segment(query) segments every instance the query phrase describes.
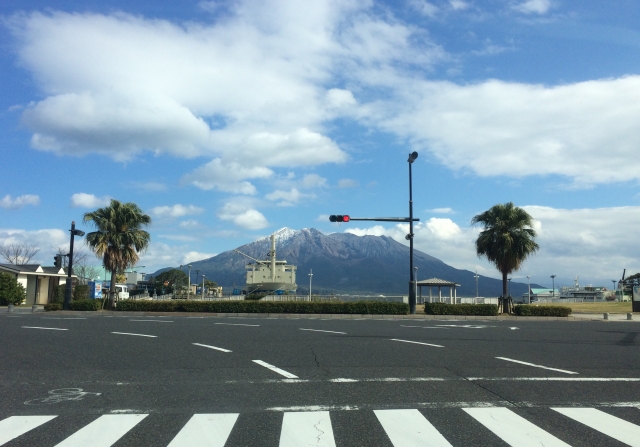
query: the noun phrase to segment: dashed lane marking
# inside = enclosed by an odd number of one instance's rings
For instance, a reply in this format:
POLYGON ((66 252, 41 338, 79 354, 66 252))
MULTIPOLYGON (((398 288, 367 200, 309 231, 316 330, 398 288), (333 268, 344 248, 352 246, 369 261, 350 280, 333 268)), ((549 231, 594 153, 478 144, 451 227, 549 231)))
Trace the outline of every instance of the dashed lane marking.
POLYGON ((258 327, 261 325, 253 324, 243 324, 237 323, 239 324, 229 323, 213 323, 216 325, 224 325, 241 326, 247 326, 254 327, 258 327))
POLYGON ((305 331, 323 332, 327 333, 344 334, 348 334, 345 332, 334 331, 324 330, 310 329, 304 328, 300 328, 300 330, 305 331))
POLYGON ((69 329, 61 328, 42 327, 40 327, 22 326, 22 328, 31 329, 51 330, 66 331, 69 329))
POLYGON ((497 357, 495 358, 511 362, 525 365, 544 369, 555 371, 567 374, 578 374, 577 372, 573 372, 571 371, 548 367, 531 363, 502 357, 497 357))
POLYGON ((298 379, 298 376, 276 367, 275 366, 265 362, 261 360, 254 360, 252 361, 275 372, 287 378, 292 379, 298 379))
POLYGON ((229 350, 222 348, 214 346, 197 343, 192 343, 193 345, 203 347, 229 353, 233 351, 229 350))
POLYGON ((157 338, 157 336, 153 335, 140 334, 134 333, 115 332, 111 332, 112 334, 125 335, 137 336, 153 338, 157 338))
POLYGON ((175 321, 161 320, 155 320, 151 319, 143 320, 132 320, 134 319, 128 321, 137 322, 146 322, 165 323, 172 323, 175 321))
POLYGON ((397 339, 390 339, 391 341, 395 341, 409 343, 423 345, 442 348, 445 346, 440 345, 413 341, 397 339))

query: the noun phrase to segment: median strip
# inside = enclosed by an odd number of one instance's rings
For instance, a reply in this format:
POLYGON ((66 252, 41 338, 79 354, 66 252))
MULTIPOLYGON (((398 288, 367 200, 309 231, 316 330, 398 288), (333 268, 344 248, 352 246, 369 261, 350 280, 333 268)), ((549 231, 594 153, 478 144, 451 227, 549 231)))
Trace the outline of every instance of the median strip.
POLYGON ((207 348, 216 350, 229 353, 233 351, 222 348, 209 345, 202 344, 198 343, 192 343, 193 345, 198 346, 205 347, 207 348))
POLYGON ((525 365, 540 368, 559 372, 567 374, 577 374, 579 373, 555 368, 548 367, 531 363, 502 357, 495 357, 498 359, 525 365))
POLYGON ((428 346, 437 347, 443 348, 445 346, 439 345, 426 343, 420 342, 412 341, 397 339, 390 339, 391 341, 395 341, 409 343, 424 345, 428 346))
POLYGON ((261 360, 251 360, 254 362, 275 372, 285 377, 293 379, 297 379, 299 377, 295 375, 283 370, 261 360))
POLYGON ((127 335, 138 336, 142 337, 157 338, 157 336, 151 335, 141 334, 131 333, 115 332, 111 332, 112 334, 127 335))

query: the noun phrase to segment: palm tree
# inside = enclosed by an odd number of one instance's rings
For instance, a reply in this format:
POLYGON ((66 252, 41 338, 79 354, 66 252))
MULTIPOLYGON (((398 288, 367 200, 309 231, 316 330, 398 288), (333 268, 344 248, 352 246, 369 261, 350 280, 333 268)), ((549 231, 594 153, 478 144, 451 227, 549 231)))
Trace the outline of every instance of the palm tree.
POLYGON ((485 228, 480 233, 476 241, 476 249, 478 256, 485 256, 502 273, 503 289, 502 297, 507 297, 507 276, 520 268, 525 259, 540 248, 534 240, 536 233, 532 228, 533 218, 523 209, 515 206, 512 202, 503 204, 498 204, 486 211, 475 216, 471 221, 471 225, 482 224, 485 228))
POLYGON ((109 307, 113 308, 117 272, 121 272, 137 263, 139 259, 138 253, 146 249, 150 241, 150 233, 140 228, 151 224, 151 218, 147 215, 133 202, 123 203, 112 199, 109 206, 84 214, 84 222, 92 222, 98 231, 87 233, 86 242, 97 256, 103 258, 103 264, 111 273, 111 278, 109 294, 109 307))

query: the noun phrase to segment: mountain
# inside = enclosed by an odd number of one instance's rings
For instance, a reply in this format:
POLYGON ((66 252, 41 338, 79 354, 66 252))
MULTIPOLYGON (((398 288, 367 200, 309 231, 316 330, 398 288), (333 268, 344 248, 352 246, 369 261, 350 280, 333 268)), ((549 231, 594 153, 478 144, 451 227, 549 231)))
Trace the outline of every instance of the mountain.
MULTIPOLYGON (((308 293, 309 283, 308 273, 313 270, 312 290, 316 293, 358 293, 406 295, 409 281, 409 248, 390 238, 383 236, 358 236, 347 233, 335 233, 326 235, 313 228, 296 231, 288 228, 283 228, 275 233, 277 258, 297 266, 298 293, 308 293)), ((224 287, 245 287, 245 264, 253 261, 232 250, 207 259, 191 263, 193 272, 197 269, 209 279, 224 287)), ((418 250, 414 250, 414 266, 418 267, 418 279, 440 278, 462 284, 457 290, 458 296, 476 296, 476 282, 474 272, 453 268, 440 260, 418 250)), ((254 258, 264 260, 270 248, 270 238, 266 237, 242 246, 238 250, 254 258)), ((479 296, 500 296, 503 284, 497 279, 480 276, 478 282, 479 296)), ((527 284, 511 282, 511 296, 520 296, 527 291, 527 284)), ((448 288, 443 288, 443 295, 448 296, 448 288)), ((423 296, 430 292, 424 287, 423 296)), ((155 275, 168 269, 160 269, 155 275)), ((432 292, 437 295, 437 287, 432 292)))

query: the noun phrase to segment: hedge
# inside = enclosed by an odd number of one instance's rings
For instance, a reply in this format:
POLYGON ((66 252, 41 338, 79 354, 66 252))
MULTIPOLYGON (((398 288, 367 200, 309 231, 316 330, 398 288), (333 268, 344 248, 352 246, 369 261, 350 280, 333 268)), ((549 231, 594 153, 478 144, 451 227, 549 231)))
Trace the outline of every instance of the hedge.
POLYGON ((55 311, 60 310, 62 309, 62 305, 61 303, 53 302, 44 305, 44 310, 47 311, 55 311))
POLYGON ((236 313, 282 313, 305 314, 367 314, 406 315, 409 311, 409 305, 402 303, 383 302, 373 301, 345 302, 305 302, 285 301, 273 302, 251 301, 195 301, 191 300, 161 301, 148 301, 131 300, 127 301, 118 301, 116 311, 184 312, 236 313))
POLYGON ((89 285, 79 284, 74 287, 72 297, 73 300, 76 301, 86 300, 89 299, 89 285))
POLYGON ((71 301, 69 304, 69 310, 86 311, 96 311, 101 309, 102 305, 102 300, 96 299, 89 299, 85 300, 71 301))
POLYGON ((562 317, 566 317, 570 315, 572 311, 570 307, 560 306, 550 306, 528 305, 516 305, 514 308, 514 313, 519 316, 541 316, 562 317))
POLYGON ((425 303, 425 314, 434 315, 465 315, 488 316, 498 316, 498 306, 491 304, 457 304, 435 303, 425 303))

